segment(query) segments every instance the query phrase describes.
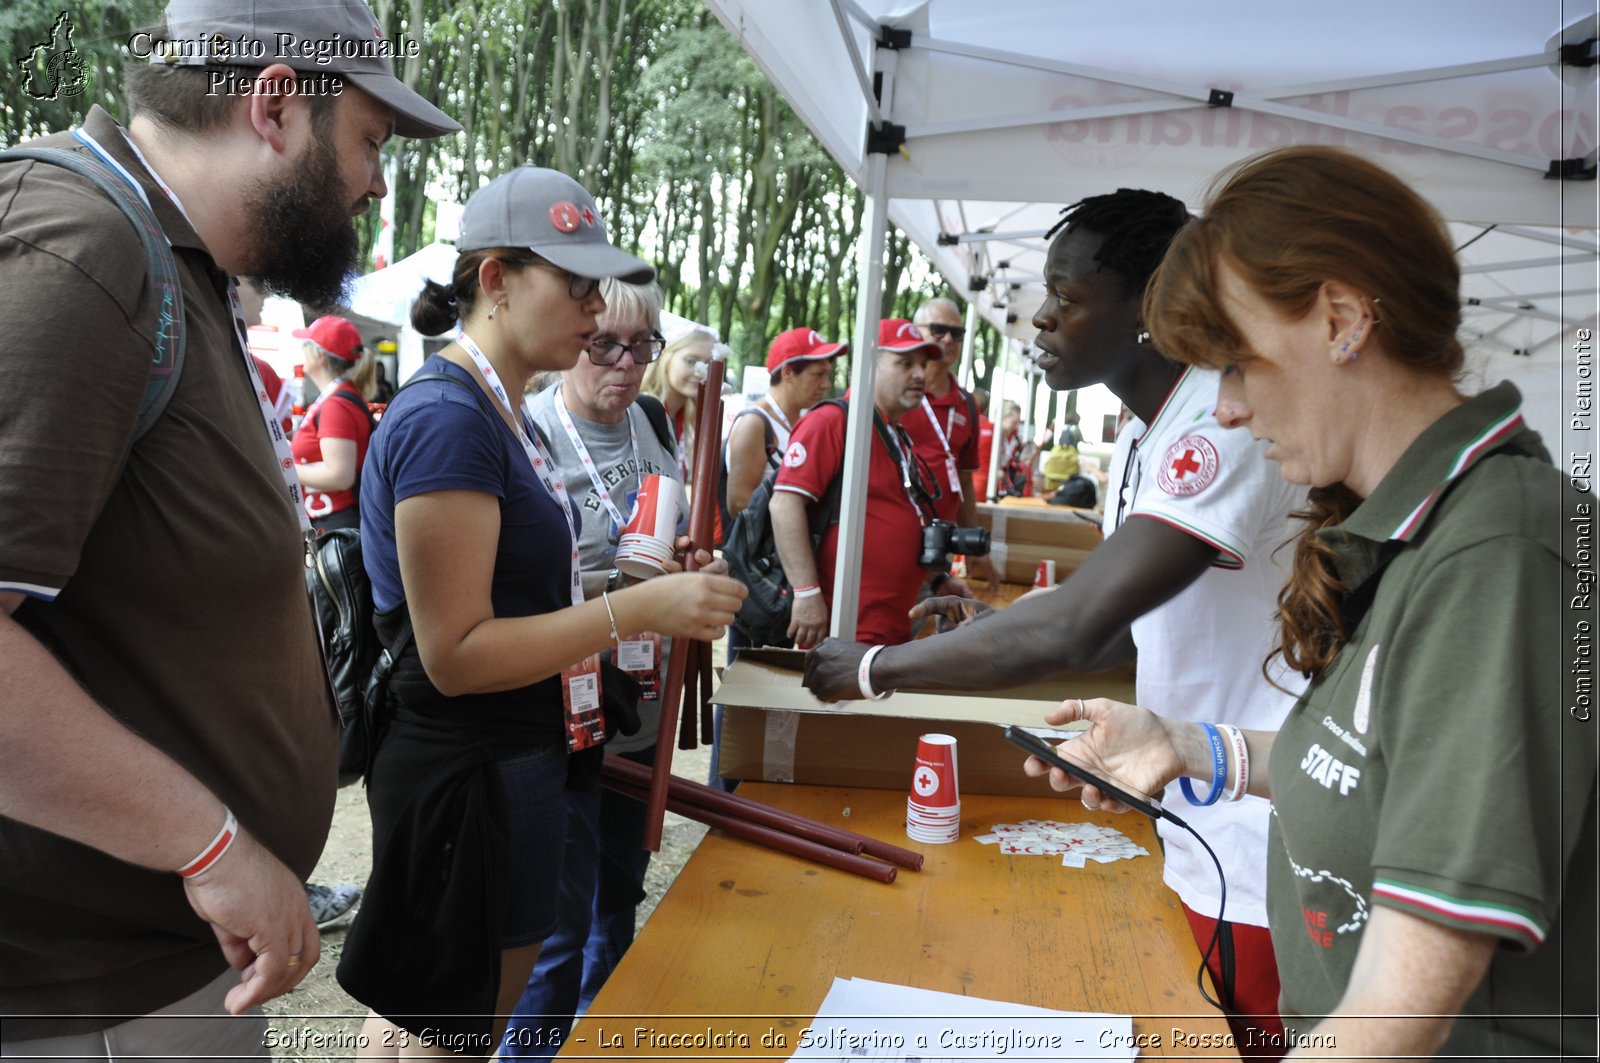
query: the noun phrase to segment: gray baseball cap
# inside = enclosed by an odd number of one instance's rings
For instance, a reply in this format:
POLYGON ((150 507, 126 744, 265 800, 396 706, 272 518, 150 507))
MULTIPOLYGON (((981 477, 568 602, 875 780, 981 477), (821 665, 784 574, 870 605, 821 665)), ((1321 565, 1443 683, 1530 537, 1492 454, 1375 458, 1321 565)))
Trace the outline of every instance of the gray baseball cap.
POLYGON ((648 263, 613 246, 608 239, 600 213, 589 193, 572 178, 556 170, 524 165, 505 173, 477 191, 469 200, 463 212, 456 250, 463 252, 491 248, 527 248, 553 264, 580 276, 595 278, 613 277, 634 284, 646 284, 655 278, 655 270, 648 263))
POLYGON ((167 38, 153 43, 150 63, 189 66, 234 66, 263 68, 280 62, 299 72, 335 75, 394 109, 396 134, 413 138, 430 138, 460 131, 460 125, 394 76, 392 57, 405 43, 387 39, 364 0, 171 0, 165 11, 167 38))

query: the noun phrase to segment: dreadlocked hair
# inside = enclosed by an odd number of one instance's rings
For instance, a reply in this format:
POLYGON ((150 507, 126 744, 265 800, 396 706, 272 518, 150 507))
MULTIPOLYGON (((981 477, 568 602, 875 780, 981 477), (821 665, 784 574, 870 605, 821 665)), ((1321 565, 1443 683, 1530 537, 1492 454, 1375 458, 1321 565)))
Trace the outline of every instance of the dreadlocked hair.
POLYGON ((1044 235, 1049 241, 1064 229, 1068 233, 1081 229, 1103 236, 1094 258, 1102 269, 1109 269, 1122 279, 1124 297, 1131 298, 1142 294, 1150 277, 1161 261, 1173 236, 1192 219, 1183 202, 1167 194, 1146 190, 1122 188, 1113 193, 1089 197, 1062 209, 1063 218, 1044 235))

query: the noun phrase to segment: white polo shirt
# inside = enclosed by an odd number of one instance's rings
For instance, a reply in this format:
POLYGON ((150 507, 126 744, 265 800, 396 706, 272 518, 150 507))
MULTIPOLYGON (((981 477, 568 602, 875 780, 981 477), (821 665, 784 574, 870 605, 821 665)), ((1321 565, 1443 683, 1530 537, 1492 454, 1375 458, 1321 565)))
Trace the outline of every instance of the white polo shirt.
MULTIPOLYGON (((1293 548, 1278 549, 1299 531, 1288 513, 1305 506, 1306 487, 1289 484, 1245 429, 1224 429, 1214 417, 1220 376, 1216 371, 1188 368, 1148 427, 1135 418, 1119 436, 1109 473, 1104 527, 1108 536, 1133 517, 1159 520, 1217 547, 1218 557, 1212 568, 1174 598, 1132 623, 1132 635, 1138 650, 1137 695, 1139 703, 1171 718, 1229 724, 1246 729, 1277 731, 1304 685, 1303 678, 1278 666, 1273 678, 1294 693, 1283 693, 1264 680, 1260 666, 1276 642, 1275 610, 1279 591, 1288 582, 1293 548)), ((1226 919, 1266 927, 1265 899, 1269 802, 1255 796, 1202 808, 1190 806, 1175 782, 1162 798, 1215 848, 1228 882, 1226 919)), ((1191 909, 1212 919, 1218 916, 1219 888, 1214 864, 1191 836, 1163 820, 1157 825, 1166 847, 1164 879, 1191 909)), ((1209 791, 1208 781, 1190 780, 1198 797, 1209 791)))

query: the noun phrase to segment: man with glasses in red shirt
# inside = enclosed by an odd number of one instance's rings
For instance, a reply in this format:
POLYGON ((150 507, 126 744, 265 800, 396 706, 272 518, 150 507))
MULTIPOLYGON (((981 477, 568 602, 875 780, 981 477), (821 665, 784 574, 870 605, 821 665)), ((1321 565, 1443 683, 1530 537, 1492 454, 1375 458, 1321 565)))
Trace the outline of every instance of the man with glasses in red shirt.
MULTIPOLYGON (((950 299, 938 298, 923 302, 913 318, 919 336, 935 345, 939 356, 929 359, 926 369, 926 392, 920 407, 909 411, 902 422, 924 464, 937 478, 941 494, 934 504, 938 517, 962 527, 975 527, 977 495, 973 478, 981 460, 979 445, 979 410, 973 398, 955 379, 954 370, 959 363, 966 330, 958 307, 950 299)), ((966 560, 969 577, 986 579, 992 591, 998 588, 998 577, 987 557, 968 556, 966 560)), ((941 586, 941 593, 951 593, 951 589, 941 586)))

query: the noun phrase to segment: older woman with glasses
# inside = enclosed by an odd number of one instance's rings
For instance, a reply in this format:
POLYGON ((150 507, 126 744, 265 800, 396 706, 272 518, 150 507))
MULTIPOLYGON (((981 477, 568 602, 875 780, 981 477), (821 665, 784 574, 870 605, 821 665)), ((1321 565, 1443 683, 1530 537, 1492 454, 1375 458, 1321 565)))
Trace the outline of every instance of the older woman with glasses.
MULTIPOLYGON (((557 915, 569 779, 593 783, 612 699, 627 684, 601 669, 599 652, 648 631, 707 640, 719 637, 743 599, 744 587, 723 575, 679 572, 624 590, 584 584, 578 551, 582 516, 520 399, 533 373, 571 370, 601 335, 602 277, 649 282, 654 270, 610 244, 591 196, 557 171, 523 166, 484 186, 466 205, 452 284, 429 284, 413 308, 413 323, 427 335, 461 324, 460 334, 397 394, 372 442, 362 479, 363 545, 381 636, 398 661, 390 691, 393 709, 367 778, 374 833, 374 864, 363 907, 350 932, 338 973, 344 988, 371 1008, 363 1055, 490 1055, 557 915)), ((652 339, 628 337, 648 350, 652 339)))
MULTIPOLYGON (((1458 265, 1444 224, 1428 204, 1383 168, 1336 149, 1297 147, 1261 155, 1228 174, 1204 215, 1177 235, 1146 296, 1146 323, 1169 357, 1223 369, 1217 420, 1266 441, 1286 480, 1312 487, 1290 582, 1280 597, 1278 657, 1312 681, 1279 730, 1232 733, 1107 701, 1067 702, 1050 722, 1093 721, 1061 754, 1133 789, 1152 792, 1181 776, 1272 799, 1267 905, 1282 987, 1283 1017, 1293 1055, 1353 1057, 1595 1058, 1596 727, 1579 717, 1566 655, 1593 613, 1580 597, 1579 543, 1570 521, 1592 521, 1593 498, 1569 485, 1520 415, 1521 395, 1508 383, 1469 397, 1457 387, 1463 368, 1458 265)), ((1084 788, 1086 806, 1117 807, 1098 787, 1084 788)))

